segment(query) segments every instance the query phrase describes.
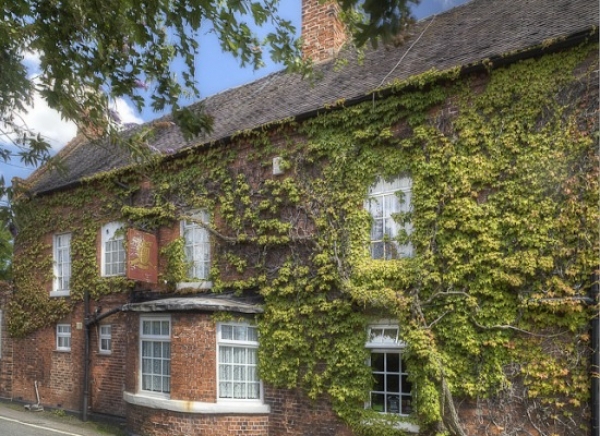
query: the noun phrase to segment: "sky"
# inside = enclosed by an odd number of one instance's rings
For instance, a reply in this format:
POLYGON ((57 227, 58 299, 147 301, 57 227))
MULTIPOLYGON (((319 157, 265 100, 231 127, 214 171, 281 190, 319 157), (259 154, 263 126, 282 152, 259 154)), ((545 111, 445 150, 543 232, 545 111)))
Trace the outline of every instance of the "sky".
MULTIPOLYGON (((265 58, 266 66, 256 71, 251 68, 240 68, 235 59, 230 55, 222 53, 216 39, 210 34, 200 35, 200 52, 196 62, 196 77, 199 83, 201 98, 205 98, 228 89, 249 83, 273 72, 281 70, 281 66, 265 58)), ((76 135, 76 128, 73 123, 68 123, 62 120, 59 113, 48 108, 41 98, 35 98, 33 107, 27 113, 22 115, 25 122, 49 141, 55 152, 66 144, 76 135)), ((153 112, 149 107, 139 114, 127 101, 121 99, 115 102, 116 108, 123 123, 141 123, 150 121, 162 115, 153 112)), ((421 0, 420 5, 413 10, 415 18, 421 19, 462 4, 468 0, 421 0)), ((6 163, 0 161, 0 173, 8 185, 13 177, 27 178, 35 168, 28 167, 17 161, 13 161, 6 163)), ((280 7, 281 15, 293 22, 298 32, 300 31, 301 11, 301 0, 281 0, 280 7)), ((36 56, 27 53, 24 62, 31 74, 35 74, 37 66, 36 56)))

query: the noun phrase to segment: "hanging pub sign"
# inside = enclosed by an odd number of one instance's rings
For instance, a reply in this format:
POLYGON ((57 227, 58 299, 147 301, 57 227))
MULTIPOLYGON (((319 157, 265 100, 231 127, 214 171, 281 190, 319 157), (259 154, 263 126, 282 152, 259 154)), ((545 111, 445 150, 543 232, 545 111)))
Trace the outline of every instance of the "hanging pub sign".
POLYGON ((127 278, 138 281, 153 284, 157 284, 157 273, 158 251, 156 236, 152 234, 135 229, 128 229, 127 236, 127 278))

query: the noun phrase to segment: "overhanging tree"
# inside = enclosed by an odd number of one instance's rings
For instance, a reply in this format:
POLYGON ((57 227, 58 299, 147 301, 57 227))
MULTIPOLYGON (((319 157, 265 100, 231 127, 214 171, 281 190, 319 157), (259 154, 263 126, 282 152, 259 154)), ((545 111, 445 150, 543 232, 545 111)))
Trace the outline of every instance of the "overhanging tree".
MULTIPOLYGON (((192 135, 211 128, 210 117, 205 114, 192 114, 180 104, 182 96, 199 97, 193 62, 199 53, 198 32, 214 32, 223 51, 231 53, 244 66, 261 67, 265 53, 289 70, 307 72, 310 65, 301 59, 300 48, 292 22, 281 17, 278 0, 8 0, 4 2, 0 26, 0 136, 0 159, 6 162, 15 159, 30 165, 38 165, 51 157, 50 145, 29 126, 24 126, 17 114, 25 111, 36 91, 44 98, 50 107, 59 111, 64 118, 98 133, 109 134, 115 131, 114 120, 109 116, 108 99, 127 96, 140 111, 146 104, 139 90, 151 86, 152 92, 150 106, 158 112, 171 107, 182 129, 192 135), (23 62, 23 54, 31 50, 40 55, 40 72, 34 81, 29 77, 23 62), (177 59, 183 61, 184 68, 176 75, 172 66, 177 59), (262 27, 272 29, 261 39, 256 31, 262 27)), ((409 21, 409 4, 416 4, 420 0, 337 0, 343 11, 342 16, 357 45, 395 34, 409 21)), ((5 193, 5 184, 0 175, 0 194, 5 193)))

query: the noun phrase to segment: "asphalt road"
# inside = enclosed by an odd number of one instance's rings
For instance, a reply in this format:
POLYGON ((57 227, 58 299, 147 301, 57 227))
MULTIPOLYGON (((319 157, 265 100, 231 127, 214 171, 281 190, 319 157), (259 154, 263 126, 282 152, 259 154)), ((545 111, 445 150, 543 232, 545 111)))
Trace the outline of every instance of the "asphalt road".
POLYGON ((44 412, 31 412, 27 411, 20 405, 13 403, 0 402, 0 436, 102 436, 119 435, 118 429, 112 432, 107 428, 103 428, 101 432, 95 423, 89 422, 84 423, 75 417, 71 416, 58 416, 54 413, 46 411, 44 412))

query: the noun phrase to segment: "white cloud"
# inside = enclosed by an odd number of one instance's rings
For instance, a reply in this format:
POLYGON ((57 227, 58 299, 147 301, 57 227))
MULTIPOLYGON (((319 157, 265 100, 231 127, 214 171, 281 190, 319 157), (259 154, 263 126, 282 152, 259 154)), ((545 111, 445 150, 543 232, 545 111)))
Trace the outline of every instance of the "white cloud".
POLYGON ((52 147, 56 151, 63 147, 68 141, 74 137, 77 132, 77 128, 75 124, 62 119, 60 114, 55 110, 50 108, 41 96, 36 95, 33 100, 33 104, 26 113, 20 114, 25 126, 29 128, 33 131, 40 134, 52 147))
MULTIPOLYGON (((26 126, 34 132, 40 134, 52 147, 55 152, 59 150, 69 142, 77 134, 77 128, 74 123, 63 119, 58 111, 50 108, 41 96, 36 95, 33 101, 33 105, 29 107, 27 112, 19 114, 23 121, 23 125, 26 126)), ((121 98, 117 98, 110 107, 118 112, 122 123, 143 123, 143 120, 135 114, 134 108, 121 98)))
MULTIPOLYGON (((59 112, 50 108, 44 99, 38 95, 34 95, 33 104, 29 107, 26 113, 19 113, 18 115, 23 120, 23 124, 34 132, 41 134, 44 139, 50 144, 55 152, 59 150, 69 142, 77 134, 77 126, 72 122, 63 120, 59 112)), ((122 124, 133 123, 139 124, 143 123, 143 119, 136 115, 134 108, 121 98, 111 101, 110 107, 118 113, 122 124)), ((40 52, 27 50, 23 52, 23 63, 27 68, 29 72, 29 77, 33 82, 37 81, 36 77, 39 72, 40 52)))
POLYGON ((118 98, 113 101, 111 105, 111 109, 116 110, 118 113, 122 124, 133 123, 140 124, 144 122, 144 120, 135 114, 135 109, 122 98, 118 98))

